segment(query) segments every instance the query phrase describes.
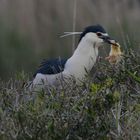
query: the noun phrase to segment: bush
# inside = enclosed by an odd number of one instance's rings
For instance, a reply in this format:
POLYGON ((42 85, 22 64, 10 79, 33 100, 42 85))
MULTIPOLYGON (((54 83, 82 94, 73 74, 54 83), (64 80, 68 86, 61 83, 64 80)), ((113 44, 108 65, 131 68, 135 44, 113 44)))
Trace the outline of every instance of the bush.
POLYGON ((140 138, 140 126, 139 124, 140 120, 139 116, 140 116, 140 67, 139 57, 131 51, 124 57, 124 59, 119 65, 115 66, 110 65, 102 63, 96 65, 96 69, 93 76, 81 87, 74 86, 70 85, 60 90, 42 91, 34 93, 23 90, 21 85, 25 81, 27 77, 23 74, 16 79, 10 81, 6 83, 0 82, 0 140, 9 140, 13 139, 22 140, 60 140, 64 139, 69 140, 88 140, 97 139, 101 140, 122 139, 127 140, 131 139, 135 140, 140 138))

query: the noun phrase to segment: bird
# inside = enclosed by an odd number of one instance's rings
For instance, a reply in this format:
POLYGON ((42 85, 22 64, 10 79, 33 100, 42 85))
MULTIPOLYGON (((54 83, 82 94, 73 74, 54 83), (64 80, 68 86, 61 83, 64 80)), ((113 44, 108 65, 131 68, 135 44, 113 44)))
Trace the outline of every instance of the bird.
POLYGON ((103 43, 107 43, 109 44, 116 45, 116 41, 115 40, 110 38, 110 37, 103 27, 101 25, 97 24, 97 25, 86 26, 88 27, 84 28, 83 32, 76 32, 74 33, 66 32, 66 35, 63 36, 78 34, 80 35, 78 45, 74 52, 70 58, 58 58, 54 59, 46 60, 43 61, 40 66, 35 73, 34 76, 31 86, 33 87, 31 88, 42 88, 47 85, 48 86, 58 86, 61 82, 62 81, 69 81, 69 79, 74 79, 77 85, 78 84, 84 81, 88 74, 91 70, 96 62, 96 60, 98 56, 98 50, 100 46, 102 46, 103 43))

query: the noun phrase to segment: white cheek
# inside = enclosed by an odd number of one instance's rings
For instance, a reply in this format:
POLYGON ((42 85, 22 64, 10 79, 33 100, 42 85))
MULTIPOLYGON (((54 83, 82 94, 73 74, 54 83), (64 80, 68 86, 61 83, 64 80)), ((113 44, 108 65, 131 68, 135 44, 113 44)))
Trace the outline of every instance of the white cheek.
POLYGON ((99 43, 103 43, 104 42, 103 39, 97 38, 96 42, 99 43))
POLYGON ((103 40, 103 39, 98 38, 98 40, 96 42, 96 47, 98 47, 102 46, 104 41, 103 40))
POLYGON ((95 33, 90 33, 86 34, 85 38, 91 42, 98 44, 99 43, 103 43, 103 39, 99 38, 95 33))

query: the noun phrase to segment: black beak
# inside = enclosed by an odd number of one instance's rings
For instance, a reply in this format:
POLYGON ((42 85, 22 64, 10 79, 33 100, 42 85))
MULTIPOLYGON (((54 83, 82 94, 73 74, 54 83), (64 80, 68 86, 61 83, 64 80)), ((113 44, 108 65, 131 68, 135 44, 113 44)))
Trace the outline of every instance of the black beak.
POLYGON ((117 41, 113 39, 112 39, 108 36, 101 36, 101 37, 104 41, 105 42, 109 44, 111 44, 117 46, 118 46, 117 43, 117 41))

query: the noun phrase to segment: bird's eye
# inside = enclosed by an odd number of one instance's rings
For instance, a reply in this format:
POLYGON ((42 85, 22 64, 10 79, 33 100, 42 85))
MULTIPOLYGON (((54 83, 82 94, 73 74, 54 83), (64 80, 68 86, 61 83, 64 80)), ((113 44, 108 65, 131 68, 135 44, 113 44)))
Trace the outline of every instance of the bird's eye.
POLYGON ((95 33, 98 35, 96 36, 101 36, 103 35, 99 32, 95 33))

